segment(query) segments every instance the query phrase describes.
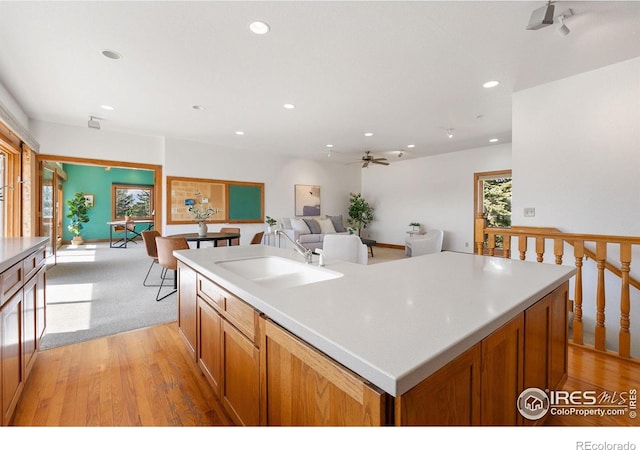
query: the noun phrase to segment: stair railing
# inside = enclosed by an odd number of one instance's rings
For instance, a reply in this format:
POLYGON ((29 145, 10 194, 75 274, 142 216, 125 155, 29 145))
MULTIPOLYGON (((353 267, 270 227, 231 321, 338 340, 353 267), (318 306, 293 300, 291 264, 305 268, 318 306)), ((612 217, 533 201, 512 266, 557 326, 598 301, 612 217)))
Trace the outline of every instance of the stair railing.
POLYGON ((483 217, 476 217, 475 253, 493 256, 500 255, 505 258, 511 258, 513 237, 517 239, 517 251, 520 260, 526 260, 529 240, 534 240, 536 260, 543 263, 548 240, 553 243, 554 264, 562 264, 565 243, 572 245, 576 273, 574 281, 573 320, 572 325, 573 331, 572 340, 574 344, 587 346, 584 342, 583 313, 583 263, 586 257, 593 259, 597 266, 597 276, 595 300, 595 310, 594 349, 607 352, 605 316, 606 303, 605 288, 605 269, 621 278, 620 309, 620 326, 618 338, 618 356, 631 359, 630 287, 640 290, 640 282, 630 276, 632 253, 633 248, 640 248, 640 237, 587 234, 564 233, 554 228, 534 227, 488 228, 483 217), (619 246, 620 267, 607 260, 607 246, 612 244, 619 246), (499 235, 502 239, 502 248, 497 248, 496 242, 499 235), (590 246, 596 250, 590 250, 590 246))

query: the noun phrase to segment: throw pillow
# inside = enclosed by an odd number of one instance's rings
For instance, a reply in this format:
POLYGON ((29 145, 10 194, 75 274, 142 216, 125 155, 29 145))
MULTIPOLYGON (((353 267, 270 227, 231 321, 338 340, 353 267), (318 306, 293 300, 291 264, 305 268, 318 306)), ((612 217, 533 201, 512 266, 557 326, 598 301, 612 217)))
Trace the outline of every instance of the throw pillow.
POLYGON ((323 234, 335 234, 336 232, 335 228, 331 220, 331 219, 326 218, 324 219, 318 219, 318 222, 320 226, 322 235, 323 234))
POLYGON ((300 234, 310 234, 310 230, 306 223, 301 219, 293 219, 292 217, 291 222, 292 228, 300 234))
POLYGON ((345 232, 346 230, 344 227, 343 223, 343 219, 342 215, 336 216, 328 216, 327 214, 326 218, 330 219, 332 221, 335 231, 339 233, 341 232, 345 232))
POLYGON ((303 219, 312 234, 320 234, 321 230, 320 226, 316 220, 312 219, 303 219))

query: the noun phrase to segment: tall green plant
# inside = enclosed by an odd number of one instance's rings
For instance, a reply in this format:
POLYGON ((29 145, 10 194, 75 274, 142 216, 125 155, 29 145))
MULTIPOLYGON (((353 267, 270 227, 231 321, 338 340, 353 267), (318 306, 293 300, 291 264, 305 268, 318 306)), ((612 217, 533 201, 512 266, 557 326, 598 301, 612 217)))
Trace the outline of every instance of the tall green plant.
POLYGON ((65 216, 71 220, 68 226, 68 230, 76 236, 80 235, 83 228, 83 224, 89 222, 88 212, 90 208, 87 203, 87 199, 85 197, 83 192, 77 192, 73 198, 66 201, 69 208, 69 213, 65 216))
POLYGON ((350 193, 348 214, 349 218, 348 221, 350 225, 357 229, 358 236, 360 233, 361 229, 366 228, 373 219, 373 209, 363 197, 360 193, 350 193))

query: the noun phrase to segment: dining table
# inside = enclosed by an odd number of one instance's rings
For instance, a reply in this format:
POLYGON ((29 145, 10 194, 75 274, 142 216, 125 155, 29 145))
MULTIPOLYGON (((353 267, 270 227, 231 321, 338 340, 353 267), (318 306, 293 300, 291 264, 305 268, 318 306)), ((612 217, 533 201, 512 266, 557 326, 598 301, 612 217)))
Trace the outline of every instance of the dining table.
POLYGON ((233 239, 240 239, 240 233, 230 232, 209 232, 204 235, 200 235, 197 233, 186 233, 180 234, 170 235, 170 237, 177 238, 183 238, 190 242, 195 242, 197 248, 200 248, 200 243, 204 241, 209 241, 213 242, 213 246, 217 247, 219 241, 227 241, 227 245, 231 245, 233 239))

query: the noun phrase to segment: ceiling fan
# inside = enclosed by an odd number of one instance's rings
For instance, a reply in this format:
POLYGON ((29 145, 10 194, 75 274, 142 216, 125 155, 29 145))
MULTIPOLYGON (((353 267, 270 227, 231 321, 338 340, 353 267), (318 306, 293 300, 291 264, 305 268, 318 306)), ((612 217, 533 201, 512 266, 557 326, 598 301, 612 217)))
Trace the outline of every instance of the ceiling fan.
POLYGON ((389 165, 389 163, 386 158, 374 158, 370 153, 370 151, 366 151, 364 156, 362 158, 363 163, 362 168, 364 168, 368 167, 369 163, 385 165, 389 165))

